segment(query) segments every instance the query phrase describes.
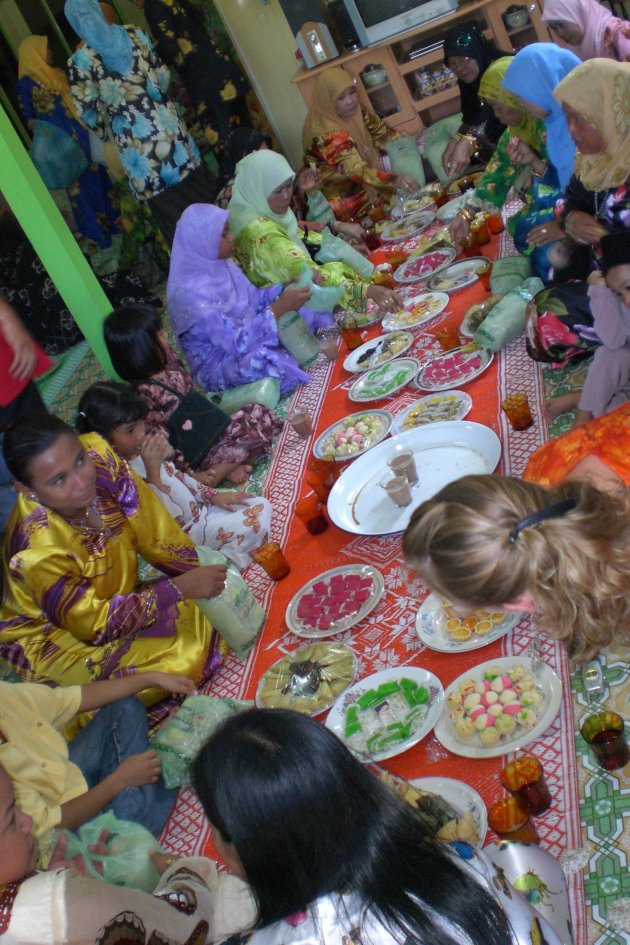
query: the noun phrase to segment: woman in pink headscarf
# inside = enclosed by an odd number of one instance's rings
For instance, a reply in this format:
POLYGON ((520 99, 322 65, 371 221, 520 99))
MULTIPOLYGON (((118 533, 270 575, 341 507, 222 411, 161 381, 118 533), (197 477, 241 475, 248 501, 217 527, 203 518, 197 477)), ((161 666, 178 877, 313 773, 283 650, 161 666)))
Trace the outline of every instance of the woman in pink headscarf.
POLYGON ((545 0, 542 21, 562 42, 568 46, 583 60, 598 58, 614 59, 620 62, 630 62, 630 21, 617 18, 597 0, 545 0))

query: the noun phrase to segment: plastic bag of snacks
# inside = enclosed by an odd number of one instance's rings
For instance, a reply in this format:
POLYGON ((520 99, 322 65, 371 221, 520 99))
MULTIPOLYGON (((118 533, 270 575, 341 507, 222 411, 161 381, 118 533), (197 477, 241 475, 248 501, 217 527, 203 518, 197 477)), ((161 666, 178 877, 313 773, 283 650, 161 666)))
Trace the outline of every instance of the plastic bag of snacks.
POLYGON ((236 567, 219 552, 204 546, 197 546, 198 559, 202 565, 217 564, 228 564, 225 587, 221 593, 214 597, 195 600, 196 604, 212 624, 225 642, 242 658, 257 637, 266 617, 266 613, 254 597, 249 587, 236 567))
POLYGON ((527 305, 536 294, 544 287, 542 281, 536 277, 528 279, 516 288, 506 294, 491 310, 474 334, 474 342, 484 348, 495 352, 500 351, 519 335, 525 331, 525 313, 527 305))
POLYGON ((532 267, 529 257, 518 256, 499 259, 494 262, 490 281, 491 293, 502 295, 519 286, 532 275, 532 267))
POLYGON ((364 256, 344 240, 331 233, 329 229, 325 228, 322 234, 321 247, 314 259, 319 263, 338 261, 344 262, 364 278, 369 279, 374 271, 374 265, 364 256))
POLYGON ((340 301, 343 294, 343 286, 321 286, 313 282, 313 275, 314 271, 310 266, 306 266, 298 280, 294 284, 298 286, 308 286, 312 292, 311 297, 308 301, 308 308, 316 312, 325 312, 332 311, 340 301))
POLYGON ((252 708, 255 703, 243 701, 224 699, 203 695, 188 696, 170 719, 157 733, 149 744, 158 753, 162 764, 162 775, 167 788, 189 785, 190 766, 203 745, 214 731, 232 714, 252 708))
POLYGON ((386 141, 386 150, 390 160, 392 172, 398 175, 410 176, 416 179, 420 186, 425 186, 426 178, 421 154, 419 153, 416 139, 414 135, 386 141))

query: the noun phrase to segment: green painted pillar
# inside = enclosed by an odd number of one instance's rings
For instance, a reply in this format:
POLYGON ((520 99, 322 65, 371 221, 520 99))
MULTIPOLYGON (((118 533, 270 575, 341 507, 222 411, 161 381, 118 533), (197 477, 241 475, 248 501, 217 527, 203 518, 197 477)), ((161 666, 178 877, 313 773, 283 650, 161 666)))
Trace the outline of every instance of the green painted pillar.
POLYGON ((75 320, 104 370, 110 377, 116 377, 103 340, 102 325, 105 318, 112 310, 112 306, 95 276, 32 162, 4 109, 0 105, 0 189, 75 320))

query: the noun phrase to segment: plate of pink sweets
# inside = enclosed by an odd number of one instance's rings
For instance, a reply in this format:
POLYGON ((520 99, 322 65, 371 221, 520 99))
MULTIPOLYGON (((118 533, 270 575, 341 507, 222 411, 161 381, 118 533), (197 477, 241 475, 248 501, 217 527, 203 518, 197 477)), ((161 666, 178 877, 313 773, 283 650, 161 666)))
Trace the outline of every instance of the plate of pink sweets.
POLYGON ((416 377, 415 384, 420 389, 432 391, 440 391, 464 385, 484 372, 492 362, 495 354, 474 344, 468 344, 448 351, 444 351, 430 358, 422 364, 421 368, 416 377))
POLYGON ((315 639, 333 636, 348 629, 363 620, 376 606, 384 590, 384 580, 382 574, 371 565, 355 564, 338 567, 325 572, 310 581, 293 597, 288 606, 285 617, 288 628, 299 637, 315 639))

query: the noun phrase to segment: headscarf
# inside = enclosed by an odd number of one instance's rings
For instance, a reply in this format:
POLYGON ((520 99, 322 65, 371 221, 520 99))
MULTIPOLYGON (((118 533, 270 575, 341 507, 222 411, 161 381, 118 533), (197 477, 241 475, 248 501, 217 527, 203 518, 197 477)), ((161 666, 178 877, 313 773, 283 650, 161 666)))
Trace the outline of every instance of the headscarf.
POLYGON ((509 126, 509 132, 511 137, 517 136, 532 148, 537 140, 537 133, 538 120, 525 111, 518 99, 503 87, 502 82, 506 72, 512 61, 512 57, 504 57, 491 64, 482 76, 479 88, 480 95, 484 99, 496 100, 508 107, 518 110, 521 117, 518 124, 514 126, 509 126))
POLYGON ((221 152, 216 186, 219 192, 234 176, 236 167, 240 160, 250 153, 260 148, 263 143, 269 145, 269 138, 262 133, 249 127, 239 126, 230 131, 226 138, 221 152))
POLYGON ((195 324, 205 310, 223 311, 232 319, 238 323, 256 311, 256 289, 239 268, 231 259, 219 259, 218 254, 221 237, 229 212, 207 203, 189 205, 178 221, 172 248, 167 290, 167 301, 171 326, 177 335, 181 335, 195 324))
POLYGON ((603 38, 606 29, 616 17, 597 0, 545 0, 542 22, 546 24, 561 21, 577 25, 583 33, 583 37, 579 44, 571 47, 577 56, 583 60, 602 56, 604 51, 603 38))
POLYGON ((524 47, 515 55, 506 72, 503 82, 503 87, 515 95, 548 111, 548 115, 544 119, 547 132, 547 148, 550 159, 557 172, 561 189, 566 187, 573 173, 575 145, 569 133, 564 113, 558 101, 554 98, 553 91, 559 82, 581 62, 576 55, 551 43, 535 43, 524 47))
POLYGON ((604 141, 604 150, 598 154, 586 155, 576 152, 575 173, 584 186, 592 191, 605 190, 625 184, 630 174, 630 122, 628 116, 628 104, 630 100, 630 65, 612 60, 595 58, 581 64, 562 80, 553 93, 558 102, 565 103, 576 111, 591 125, 598 130, 604 141))
POLYGON ((133 47, 131 38, 122 26, 108 24, 99 5, 97 0, 66 0, 64 10, 66 17, 76 34, 98 53, 108 70, 124 75, 128 73, 133 63, 133 47))
POLYGON ((486 122, 486 136, 495 142, 505 128, 495 117, 491 109, 482 105, 479 96, 479 87, 482 76, 492 62, 509 54, 500 50, 489 41, 475 24, 464 26, 458 26, 447 31, 444 38, 444 61, 447 66, 450 57, 467 57, 475 60, 479 68, 478 76, 471 84, 458 80, 462 115, 465 124, 476 125, 486 122))
POLYGON ((319 136, 325 137, 335 132, 344 131, 353 139, 363 160, 372 168, 380 168, 379 156, 365 123, 360 106, 350 120, 340 118, 335 107, 339 95, 353 85, 353 79, 341 67, 334 67, 319 74, 315 83, 312 100, 303 130, 303 143, 306 151, 310 148, 314 137, 319 136))
POLYGON ((70 92, 69 80, 63 71, 48 64, 46 58, 48 47, 48 39, 44 36, 32 35, 21 41, 18 52, 18 78, 29 77, 42 88, 53 92, 61 97, 67 112, 76 119, 77 115, 73 98, 70 92))
POLYGON ((272 220, 284 228, 291 239, 302 249, 296 217, 290 208, 283 214, 275 214, 268 205, 268 197, 277 188, 288 180, 293 180, 295 175, 291 167, 283 156, 271 150, 258 150, 246 156, 238 163, 229 209, 231 216, 231 231, 237 237, 241 230, 258 217, 264 217, 272 220))

